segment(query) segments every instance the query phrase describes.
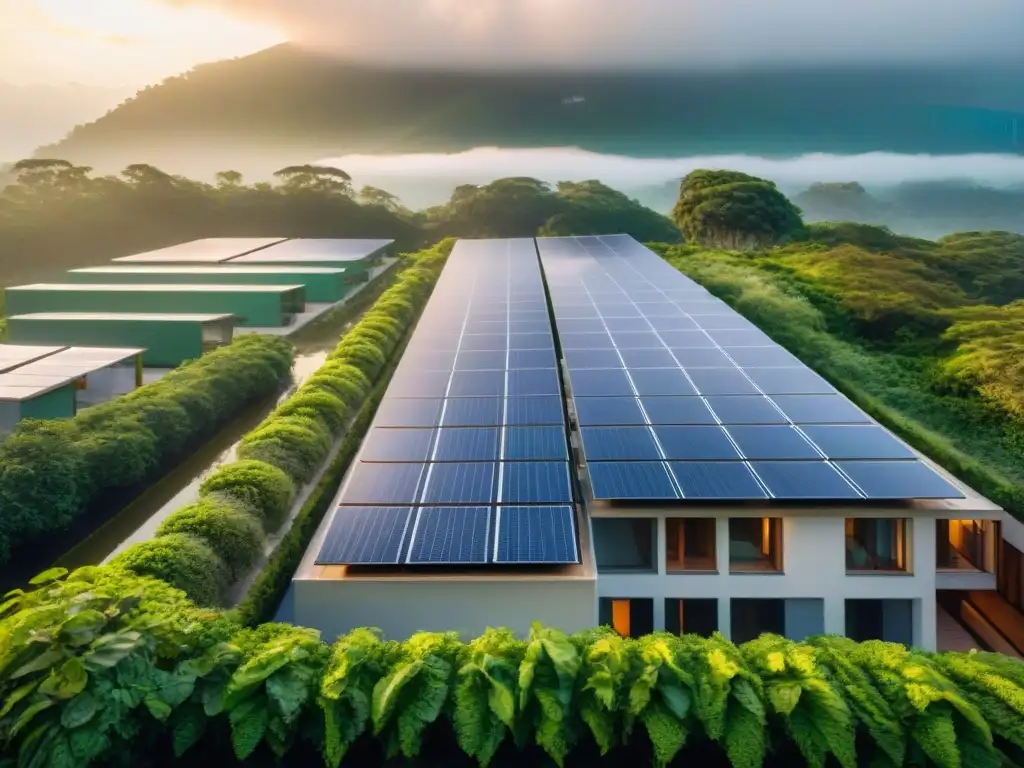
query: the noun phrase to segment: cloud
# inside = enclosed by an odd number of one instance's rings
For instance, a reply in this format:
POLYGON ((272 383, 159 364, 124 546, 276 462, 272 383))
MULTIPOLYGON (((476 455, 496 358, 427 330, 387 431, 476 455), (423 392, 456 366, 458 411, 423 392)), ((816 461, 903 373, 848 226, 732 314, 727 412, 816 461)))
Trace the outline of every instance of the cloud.
POLYGON ((267 22, 287 31, 293 40, 355 60, 394 65, 490 67, 562 66, 575 68, 692 67, 883 62, 957 63, 1014 59, 1021 56, 1019 43, 1024 24, 1023 0, 717 0, 163 0, 177 6, 215 6, 240 17, 267 22))

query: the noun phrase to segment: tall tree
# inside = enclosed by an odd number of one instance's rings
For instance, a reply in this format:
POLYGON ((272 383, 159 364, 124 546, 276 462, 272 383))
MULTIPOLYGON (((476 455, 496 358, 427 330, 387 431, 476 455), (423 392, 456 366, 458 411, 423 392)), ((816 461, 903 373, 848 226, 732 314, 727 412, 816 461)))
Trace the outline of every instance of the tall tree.
POLYGON ((277 171, 274 176, 281 179, 286 190, 290 192, 312 192, 341 194, 351 198, 353 194, 351 175, 342 170, 335 167, 306 164, 300 165, 288 166, 277 171))

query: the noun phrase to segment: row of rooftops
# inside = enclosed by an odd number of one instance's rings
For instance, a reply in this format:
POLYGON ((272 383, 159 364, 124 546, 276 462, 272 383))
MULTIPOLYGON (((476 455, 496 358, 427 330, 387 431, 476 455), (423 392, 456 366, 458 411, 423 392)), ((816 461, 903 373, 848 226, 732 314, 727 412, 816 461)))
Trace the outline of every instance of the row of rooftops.
POLYGON ((0 345, 0 402, 19 402, 37 397, 70 384, 90 374, 137 358, 145 350, 134 348, 63 347, 0 345))

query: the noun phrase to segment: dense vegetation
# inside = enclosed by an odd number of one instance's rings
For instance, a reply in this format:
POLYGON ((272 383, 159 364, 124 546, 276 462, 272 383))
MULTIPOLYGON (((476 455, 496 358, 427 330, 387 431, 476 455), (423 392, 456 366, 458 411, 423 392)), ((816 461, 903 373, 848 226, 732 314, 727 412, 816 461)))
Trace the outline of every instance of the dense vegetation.
POLYGON ((653 156, 712 153, 898 152, 947 154, 1019 150, 1011 128, 1013 115, 999 110, 1022 110, 1016 80, 1004 69, 973 71, 895 67, 808 70, 746 69, 731 72, 623 73, 544 71, 526 73, 437 71, 433 68, 374 70, 286 45, 232 61, 210 64, 153 86, 91 124, 80 126, 66 139, 43 153, 93 164, 111 159, 108 171, 140 158, 160 165, 174 153, 186 164, 188 151, 215 156, 222 141, 234 154, 269 146, 308 157, 377 152, 450 151, 479 146, 578 146, 597 151, 653 156), (988 109, 925 106, 939 104, 982 106, 988 109))
POLYGON ((28 544, 67 528, 82 516, 104 513, 96 507, 108 494, 123 489, 134 489, 159 477, 235 417, 249 405, 280 390, 290 378, 293 350, 291 343, 280 337, 247 335, 169 373, 157 382, 142 386, 130 394, 80 412, 75 418, 55 421, 23 420, 0 449, 0 564, 8 561, 17 551, 32 553, 28 544))
POLYGON ((359 629, 326 646, 315 631, 281 624, 245 628, 224 614, 197 608, 178 589, 111 567, 88 567, 66 576, 58 570, 36 577, 37 590, 12 593, 0 608, 0 757, 25 768, 82 768, 89 765, 127 766, 269 764, 284 757, 289 765, 382 765, 386 757, 425 758, 427 765, 593 765, 602 753, 636 765, 785 766, 997 768, 1024 760, 1024 664, 996 654, 931 654, 888 644, 822 636, 799 644, 770 634, 738 647, 721 638, 657 634, 631 641, 602 629, 571 636, 536 625, 525 640, 497 628, 465 644, 452 634, 417 634, 401 644, 359 629))
POLYGON ((482 187, 459 187, 448 204, 420 213, 407 211, 394 196, 375 188, 354 189, 345 170, 310 165, 285 167, 276 172, 274 183, 247 184, 237 171, 222 171, 213 185, 173 176, 149 165, 133 164, 115 176, 98 176, 89 168, 58 160, 30 160, 17 163, 11 182, 0 193, 0 285, 53 278, 60 270, 106 263, 113 257, 203 237, 232 236, 370 237, 394 238, 398 250, 408 251, 444 236, 532 236, 541 230, 554 234, 627 232, 642 240, 677 241, 680 235, 669 220, 596 181, 558 184, 556 189, 533 179, 504 179, 482 187))
MULTIPOLYGON (((451 242, 411 256, 411 262, 327 357, 325 364, 239 443, 238 461, 219 468, 203 482, 199 500, 175 512, 160 526, 154 539, 131 546, 111 562, 135 574, 156 577, 184 591, 199 605, 221 605, 228 590, 248 575, 265 550, 267 536, 279 530, 290 514, 297 493, 307 486, 324 464, 359 408, 369 397, 422 308, 451 248, 451 242)), ((330 496, 334 488, 315 489, 330 496)))

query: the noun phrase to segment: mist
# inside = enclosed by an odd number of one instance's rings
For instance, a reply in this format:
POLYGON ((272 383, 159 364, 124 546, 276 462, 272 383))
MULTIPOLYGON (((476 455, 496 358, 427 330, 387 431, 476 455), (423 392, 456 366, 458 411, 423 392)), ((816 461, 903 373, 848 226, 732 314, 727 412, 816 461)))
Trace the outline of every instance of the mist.
POLYGON ((295 41, 349 60, 386 65, 468 69, 554 67, 573 69, 688 68, 702 69, 772 64, 939 63, 944 65, 1021 59, 1020 34, 1024 27, 1024 3, 1016 0, 817 0, 498 0, 191 0, 163 0, 176 5, 205 5, 225 10, 241 18, 275 25, 295 41))

